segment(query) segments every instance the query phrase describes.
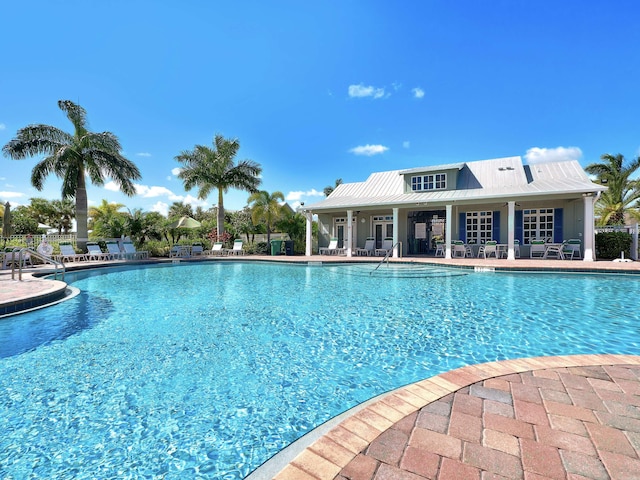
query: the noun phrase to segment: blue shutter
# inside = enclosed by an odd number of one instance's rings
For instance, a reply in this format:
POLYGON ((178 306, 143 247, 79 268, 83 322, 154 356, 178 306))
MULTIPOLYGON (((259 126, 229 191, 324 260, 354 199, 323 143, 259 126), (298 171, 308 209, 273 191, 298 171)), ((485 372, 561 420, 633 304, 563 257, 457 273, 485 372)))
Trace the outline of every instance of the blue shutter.
POLYGON ((500 211, 493 211, 493 219, 492 240, 494 240, 500 243, 500 211))
POLYGON ((466 212, 460 212, 459 215, 459 240, 461 240, 466 243, 466 212))
POLYGON ((563 208, 555 208, 554 211, 554 236, 553 234, 554 243, 562 243, 564 235, 563 234, 563 208))
POLYGON ((515 210, 515 223, 514 227, 515 227, 514 235, 515 239, 519 240, 520 244, 524 244, 523 235, 523 210, 515 210))

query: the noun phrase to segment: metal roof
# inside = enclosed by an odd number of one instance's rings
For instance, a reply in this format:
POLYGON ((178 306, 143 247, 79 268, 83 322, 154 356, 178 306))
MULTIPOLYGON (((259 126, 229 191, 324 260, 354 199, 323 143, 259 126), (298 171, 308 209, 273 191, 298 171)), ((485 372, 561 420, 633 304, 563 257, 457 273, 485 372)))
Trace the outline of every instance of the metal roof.
POLYGON ((434 203, 442 205, 452 202, 470 201, 486 203, 529 196, 566 195, 578 197, 585 193, 594 193, 606 190, 606 188, 591 181, 577 161, 571 161, 523 165, 520 156, 431 167, 372 173, 366 181, 339 185, 327 198, 319 202, 306 206, 304 210, 317 211, 356 208, 371 208, 379 206, 391 206, 414 205, 424 203, 434 203), (453 165, 462 166, 459 170, 455 189, 414 192, 405 193, 405 174, 451 170, 453 165))

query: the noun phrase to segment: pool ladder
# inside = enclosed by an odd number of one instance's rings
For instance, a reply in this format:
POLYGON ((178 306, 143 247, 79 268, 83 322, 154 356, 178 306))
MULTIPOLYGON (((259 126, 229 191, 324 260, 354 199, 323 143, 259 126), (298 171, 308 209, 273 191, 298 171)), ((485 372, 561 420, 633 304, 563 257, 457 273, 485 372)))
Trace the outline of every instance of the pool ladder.
POLYGON ((390 256, 393 252, 396 247, 400 247, 401 249, 401 242, 396 242, 387 252, 384 257, 377 265, 369 274, 372 275, 384 262, 386 260, 388 265, 390 256))

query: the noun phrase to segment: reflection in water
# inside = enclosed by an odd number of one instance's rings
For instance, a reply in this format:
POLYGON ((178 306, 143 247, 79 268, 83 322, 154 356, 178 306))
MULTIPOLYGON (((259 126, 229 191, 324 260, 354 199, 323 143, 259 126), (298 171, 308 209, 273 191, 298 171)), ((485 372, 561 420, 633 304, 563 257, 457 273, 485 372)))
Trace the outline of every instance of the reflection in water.
POLYGON ((102 297, 90 296, 85 293, 81 293, 72 301, 63 302, 57 305, 41 309, 28 313, 0 319, 0 358, 10 357, 26 352, 53 341, 65 339, 79 332, 92 327, 109 315, 113 308, 110 300, 102 297))

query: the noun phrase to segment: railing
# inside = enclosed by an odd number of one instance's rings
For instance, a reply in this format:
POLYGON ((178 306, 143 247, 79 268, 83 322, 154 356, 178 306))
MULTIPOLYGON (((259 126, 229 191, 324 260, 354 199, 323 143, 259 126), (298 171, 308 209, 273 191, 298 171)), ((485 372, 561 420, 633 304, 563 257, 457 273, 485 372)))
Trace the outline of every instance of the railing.
POLYGON ((402 242, 398 242, 392 246, 387 252, 384 257, 370 273, 371 276, 383 263, 386 260, 388 264, 390 255, 394 252, 395 247, 399 247, 401 251, 402 242))
MULTIPOLYGON (((32 257, 40 260, 46 264, 48 263, 54 265, 55 269, 54 273, 54 277, 56 280, 60 270, 62 280, 64 280, 65 268, 64 264, 52 258, 43 255, 29 248, 14 248, 11 253, 14 255, 13 261, 15 258, 15 254, 18 253, 18 280, 22 282, 22 274, 24 254, 28 254, 32 257)), ((14 260, 12 264, 11 276, 12 280, 15 280, 15 275, 16 267, 14 260)))

